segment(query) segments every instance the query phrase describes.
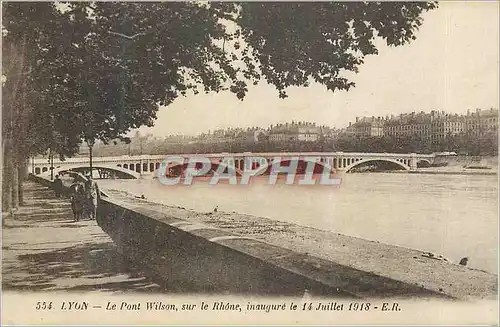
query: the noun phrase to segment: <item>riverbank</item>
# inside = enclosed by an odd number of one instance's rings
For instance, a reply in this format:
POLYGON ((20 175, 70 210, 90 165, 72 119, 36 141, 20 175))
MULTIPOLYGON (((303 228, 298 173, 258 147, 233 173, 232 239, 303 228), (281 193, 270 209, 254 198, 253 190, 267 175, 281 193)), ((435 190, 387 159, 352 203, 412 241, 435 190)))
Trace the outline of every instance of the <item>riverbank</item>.
POLYGON ((417 168, 417 170, 412 170, 408 171, 404 170, 389 170, 371 171, 374 173, 382 172, 387 173, 400 173, 423 174, 461 175, 498 175, 498 156, 467 156, 459 155, 457 156, 437 156, 433 163, 442 166, 417 168))
POLYGON ((128 203, 132 202, 136 208, 158 212, 165 216, 183 220, 196 224, 200 224, 289 249, 298 253, 309 254, 333 262, 337 264, 420 287, 459 299, 476 299, 480 298, 493 299, 497 294, 497 276, 487 272, 466 267, 447 261, 436 254, 430 254, 422 251, 380 243, 290 223, 236 213, 218 212, 208 212, 204 213, 177 207, 169 206, 134 198, 124 192, 113 190, 106 191, 114 199, 128 203))
POLYGON ((408 171, 404 170, 393 170, 383 171, 383 173, 397 173, 420 174, 443 175, 486 175, 490 176, 498 175, 498 171, 491 169, 486 170, 480 169, 466 169, 462 168, 454 169, 450 169, 446 167, 435 167, 431 168, 420 168, 416 170, 412 170, 408 171))
POLYGON ((459 168, 471 166, 489 167, 494 170, 498 170, 498 156, 473 156, 457 155, 455 156, 436 156, 434 163, 437 164, 445 164, 449 167, 461 167, 459 168))

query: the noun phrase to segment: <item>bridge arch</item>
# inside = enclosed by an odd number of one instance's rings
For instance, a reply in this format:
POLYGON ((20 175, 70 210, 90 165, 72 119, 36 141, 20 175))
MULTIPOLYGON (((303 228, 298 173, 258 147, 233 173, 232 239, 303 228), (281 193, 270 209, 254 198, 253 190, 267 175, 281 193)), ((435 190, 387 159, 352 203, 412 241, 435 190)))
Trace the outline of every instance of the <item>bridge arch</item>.
POLYGON ((397 159, 385 158, 372 158, 368 159, 362 159, 353 163, 352 164, 345 167, 345 172, 348 172, 353 168, 360 165, 364 164, 368 162, 388 162, 393 163, 405 169, 406 170, 410 170, 410 167, 401 161, 397 159))
MULTIPOLYGON (((116 166, 100 165, 93 165, 93 170, 100 170, 98 169, 107 170, 113 172, 118 176, 123 178, 134 179, 140 179, 140 174, 125 168, 116 166)), ((90 168, 87 164, 80 165, 72 165, 54 169, 54 175, 70 171, 81 172, 89 169, 90 168)))
MULTIPOLYGON (((211 164, 211 168, 209 172, 204 176, 212 176, 217 170, 220 165, 226 165, 227 167, 225 172, 234 171, 238 177, 243 175, 243 171, 233 165, 229 165, 224 163, 220 160, 210 159, 211 164)), ((189 163, 188 160, 182 164, 178 163, 171 163, 169 166, 165 167, 165 172, 168 177, 169 175, 168 171, 171 170, 170 173, 174 176, 184 176, 183 172, 186 170, 189 163)), ((202 163, 200 161, 199 167, 197 163, 197 167, 201 168, 202 163)), ((158 174, 158 170, 162 168, 158 166, 156 174, 158 174)))
MULTIPOLYGON (((325 167, 330 173, 334 173, 335 169, 325 160, 321 160, 316 163, 313 169, 313 174, 323 174, 325 167)), ((268 163, 263 165, 257 169, 257 173, 261 173, 264 169, 266 171, 261 174, 268 175, 272 172, 271 171, 272 167, 276 160, 273 159, 266 162, 268 163)), ((299 157, 297 161, 298 161, 296 175, 305 174, 305 170, 308 162, 303 159, 299 157)), ((288 165, 283 165, 283 163, 287 163, 289 165, 292 160, 297 158, 281 158, 279 161, 281 166, 285 167, 288 165)))

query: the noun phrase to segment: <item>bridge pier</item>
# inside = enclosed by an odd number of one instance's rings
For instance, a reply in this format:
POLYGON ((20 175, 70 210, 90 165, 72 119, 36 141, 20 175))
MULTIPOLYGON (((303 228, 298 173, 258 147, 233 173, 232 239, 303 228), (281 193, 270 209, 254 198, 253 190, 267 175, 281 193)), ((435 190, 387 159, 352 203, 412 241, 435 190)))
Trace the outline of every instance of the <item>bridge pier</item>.
POLYGON ((417 162, 418 162, 417 160, 416 153, 411 153, 411 157, 409 161, 410 161, 408 166, 410 167, 410 170, 416 170, 417 168, 417 162))

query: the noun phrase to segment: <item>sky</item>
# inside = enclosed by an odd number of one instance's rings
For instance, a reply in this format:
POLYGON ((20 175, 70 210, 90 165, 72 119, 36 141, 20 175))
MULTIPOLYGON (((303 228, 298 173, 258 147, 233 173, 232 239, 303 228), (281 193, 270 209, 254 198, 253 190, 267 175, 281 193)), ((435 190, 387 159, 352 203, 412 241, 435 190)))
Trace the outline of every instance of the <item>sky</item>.
POLYGON ((272 124, 294 121, 307 121, 339 128, 345 127, 358 116, 381 116, 418 111, 442 110, 452 113, 464 113, 468 110, 498 108, 499 96, 499 3, 495 1, 450 2, 440 2, 439 8, 423 14, 424 21, 417 35, 417 39, 409 44, 398 47, 379 46, 379 55, 368 56, 353 80, 357 86, 347 91, 328 92, 323 85, 313 84, 307 88, 288 88, 288 99, 280 99, 274 87, 264 82, 256 86, 249 87, 249 91, 244 101, 240 101, 231 92, 204 94, 180 97, 167 107, 160 107, 154 128, 143 127, 138 130, 143 135, 149 132, 158 138, 173 134, 194 135, 211 130, 235 127, 268 126, 272 124))

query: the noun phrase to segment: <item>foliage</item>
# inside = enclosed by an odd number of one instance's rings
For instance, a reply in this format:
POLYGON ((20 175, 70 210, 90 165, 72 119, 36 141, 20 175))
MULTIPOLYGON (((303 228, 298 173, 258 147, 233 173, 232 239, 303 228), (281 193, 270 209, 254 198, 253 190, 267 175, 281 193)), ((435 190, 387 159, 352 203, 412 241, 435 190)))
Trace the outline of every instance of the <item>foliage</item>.
MULTIPOLYGON (((267 3, 263 2, 248 2, 241 4, 239 15, 235 20, 240 27, 245 40, 250 47, 243 50, 244 54, 251 50, 254 57, 258 58, 260 71, 265 78, 279 90, 281 97, 286 97, 285 88, 289 86, 308 86, 311 80, 325 85, 328 90, 348 90, 355 85, 345 77, 345 72, 357 72, 365 56, 379 53, 374 44, 375 35, 384 38, 388 45, 402 45, 416 38, 416 31, 422 22, 421 13, 436 7, 438 3, 430 2, 297 2, 292 3, 286 2, 267 3)), ((245 63, 250 60, 244 57, 245 63)))
MULTIPOLYGON (((421 2, 377 3, 373 2, 275 3, 252 2, 240 3, 217 2, 209 3, 181 2, 74 2, 63 4, 6 2, 3 7, 4 29, 8 32, 3 43, 8 46, 26 42, 25 54, 29 63, 29 90, 25 105, 30 108, 28 154, 39 153, 50 147, 62 155, 72 155, 82 138, 92 146, 97 139, 108 142, 141 125, 153 125, 159 105, 168 105, 178 97, 192 92, 229 90, 242 100, 246 96, 247 83, 257 83, 262 77, 277 88, 280 97, 286 97, 286 88, 290 86, 306 86, 313 81, 323 84, 330 90, 346 90, 355 85, 345 76, 345 72, 356 72, 365 56, 378 53, 373 41, 378 36, 384 38, 388 45, 402 45, 415 38, 416 32, 422 21, 421 13, 436 7, 436 3, 421 2)), ((7 83, 11 83, 13 76, 7 76, 7 83)), ((10 55, 6 61, 15 59, 10 55)))

